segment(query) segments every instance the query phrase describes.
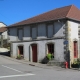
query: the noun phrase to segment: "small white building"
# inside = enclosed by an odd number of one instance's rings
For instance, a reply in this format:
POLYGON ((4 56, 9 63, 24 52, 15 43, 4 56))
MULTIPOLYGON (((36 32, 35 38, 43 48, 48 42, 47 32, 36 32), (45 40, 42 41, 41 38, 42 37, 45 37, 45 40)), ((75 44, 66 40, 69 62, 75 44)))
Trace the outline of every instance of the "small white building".
POLYGON ((29 19, 25 20, 21 22, 19 22, 10 26, 8 26, 8 32, 11 44, 11 55, 16 58, 18 54, 19 54, 23 55, 24 59, 25 59, 32 62, 40 62, 49 52, 53 54, 54 55, 54 59, 61 62, 65 61, 66 59, 65 57, 68 51, 70 51, 70 58, 71 62, 75 59, 79 57, 80 52, 79 47, 80 49, 80 38, 78 32, 79 34, 80 24, 80 10, 73 5, 72 5, 60 8, 58 8, 53 10, 39 15, 29 19))
POLYGON ((5 24, 1 22, 0 23, 0 48, 1 46, 1 37, 2 35, 3 43, 3 45, 6 41, 7 42, 8 37, 7 32, 7 28, 5 24))
POLYGON ((3 27, 7 27, 5 26, 7 25, 2 22, 0 22, 0 28, 3 27))

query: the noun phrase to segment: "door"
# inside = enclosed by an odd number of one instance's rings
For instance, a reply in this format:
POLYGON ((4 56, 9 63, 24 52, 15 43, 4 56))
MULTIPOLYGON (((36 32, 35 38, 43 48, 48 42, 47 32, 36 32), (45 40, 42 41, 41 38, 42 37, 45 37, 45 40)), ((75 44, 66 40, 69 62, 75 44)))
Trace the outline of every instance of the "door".
POLYGON ((78 58, 78 46, 77 41, 74 41, 74 58, 78 58))
POLYGON ((32 58, 33 62, 37 62, 37 46, 38 45, 34 44, 32 46, 32 58))
POLYGON ((18 54, 22 56, 23 57, 24 57, 23 54, 23 46, 18 46, 18 54))

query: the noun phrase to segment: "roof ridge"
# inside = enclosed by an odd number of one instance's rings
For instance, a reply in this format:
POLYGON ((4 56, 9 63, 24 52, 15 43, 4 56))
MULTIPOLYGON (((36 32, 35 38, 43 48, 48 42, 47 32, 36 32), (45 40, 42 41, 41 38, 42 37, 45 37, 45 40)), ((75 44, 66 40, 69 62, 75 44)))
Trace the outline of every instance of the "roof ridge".
POLYGON ((52 10, 63 8, 68 7, 73 5, 65 5, 67 6, 58 7, 52 10))
POLYGON ((67 17, 71 9, 74 5, 71 5, 71 7, 68 12, 66 16, 67 17))

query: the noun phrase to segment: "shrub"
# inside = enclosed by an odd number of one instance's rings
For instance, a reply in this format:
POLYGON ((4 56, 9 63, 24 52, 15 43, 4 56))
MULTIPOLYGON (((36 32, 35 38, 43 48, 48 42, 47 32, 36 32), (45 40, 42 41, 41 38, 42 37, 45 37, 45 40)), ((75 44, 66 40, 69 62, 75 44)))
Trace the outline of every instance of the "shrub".
POLYGON ((77 61, 78 64, 80 64, 80 58, 78 58, 77 61))
POLYGON ((50 52, 48 55, 47 53, 47 57, 50 61, 53 57, 51 53, 50 52))
POLYGON ((18 53, 17 59, 21 59, 21 55, 19 54, 18 53))
POLYGON ((80 58, 76 59, 78 60, 74 60, 74 61, 71 65, 71 67, 75 68, 79 68, 80 66, 80 58))

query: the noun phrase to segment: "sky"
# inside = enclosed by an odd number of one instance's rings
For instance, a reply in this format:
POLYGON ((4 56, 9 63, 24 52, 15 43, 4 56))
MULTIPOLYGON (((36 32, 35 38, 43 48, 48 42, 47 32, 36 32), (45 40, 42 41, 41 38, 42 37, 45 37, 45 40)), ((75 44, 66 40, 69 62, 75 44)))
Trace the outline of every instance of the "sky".
POLYGON ((62 7, 70 5, 74 5, 78 8, 80 9, 80 0, 0 0, 0 22, 2 22, 8 26, 9 25, 19 22, 24 20, 35 16, 48 11, 53 10, 53 9, 62 7))

